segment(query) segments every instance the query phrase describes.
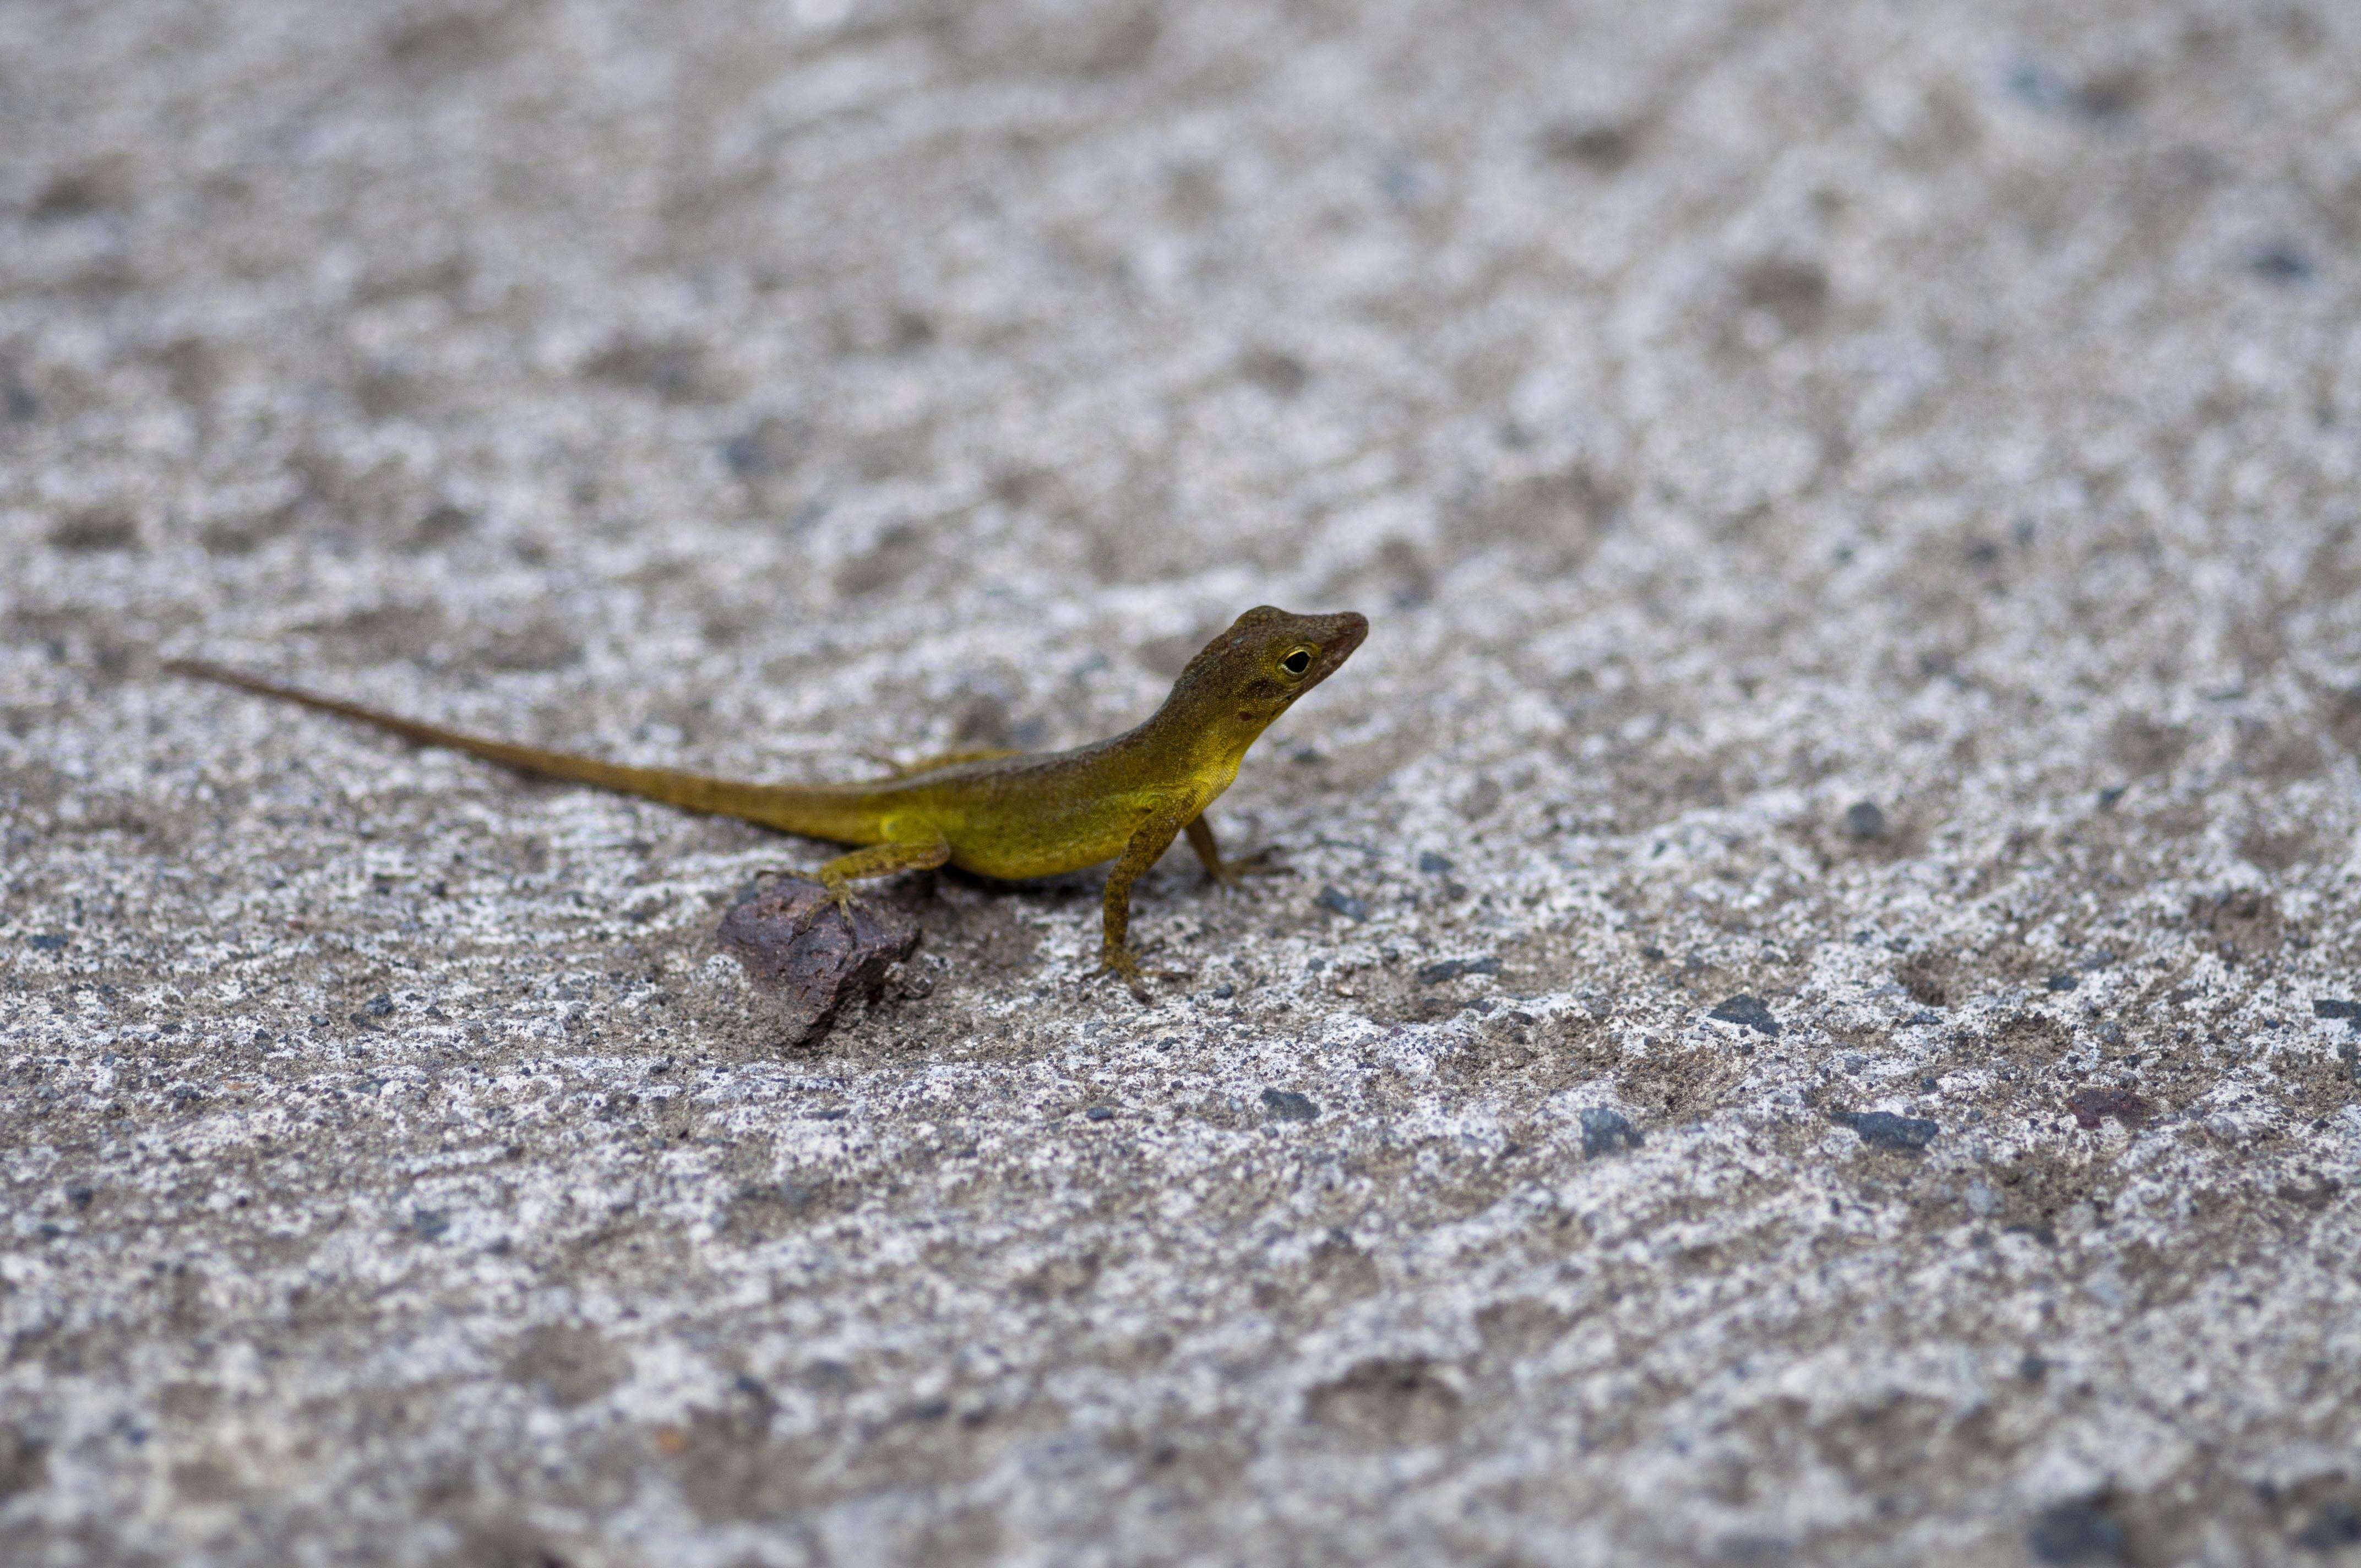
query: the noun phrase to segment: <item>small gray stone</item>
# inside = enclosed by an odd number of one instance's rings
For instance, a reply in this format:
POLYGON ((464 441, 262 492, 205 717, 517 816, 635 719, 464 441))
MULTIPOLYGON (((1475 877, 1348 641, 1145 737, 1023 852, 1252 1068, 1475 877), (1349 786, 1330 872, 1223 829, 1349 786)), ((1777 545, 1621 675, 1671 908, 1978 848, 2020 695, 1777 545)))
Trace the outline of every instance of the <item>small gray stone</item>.
POLYGON ((2268 281, 2283 285, 2304 282, 2312 276, 2313 269, 2309 259, 2300 252, 2285 245, 2272 245, 2257 253, 2250 261, 2250 269, 2257 276, 2268 281))
POLYGON ((1314 1121, 1320 1113, 1320 1107, 1306 1095, 1294 1091, 1265 1088, 1260 1097, 1268 1115, 1275 1120, 1307 1122, 1314 1121))
POLYGON ((1856 802, 1847 808, 1842 820, 1842 830, 1848 838, 1861 841, 1882 839, 1888 835, 1889 828, 1885 813, 1874 803, 1866 799, 1856 802))
POLYGON ((1906 1117, 1885 1112, 1856 1113, 1831 1113, 1831 1119, 1853 1130, 1866 1144, 1884 1149, 1915 1154, 1922 1152, 1938 1133, 1938 1124, 1929 1119, 1906 1117))
POLYGON ((1439 984, 1466 974, 1497 974, 1499 968, 1499 959, 1493 957, 1438 960, 1422 966, 1417 972, 1417 981, 1423 985, 1439 984))
POLYGON ((1319 906, 1356 922, 1366 921, 1368 915, 1367 905, 1363 900, 1331 884, 1324 885, 1315 900, 1319 906))
POLYGON ((2333 1552, 2361 1542, 2361 1508, 2347 1500, 2335 1499, 2323 1504, 2311 1519, 2294 1537, 2296 1543, 2316 1552, 2333 1552))
POLYGON ((1708 1016, 1713 1020, 1745 1026, 1767 1036, 1775 1037, 1781 1034, 1781 1026, 1764 1003, 1752 995, 1739 994, 1728 998, 1713 1009, 1708 1016))
POLYGON ((1643 1140, 1641 1133, 1620 1113, 1605 1107, 1590 1107, 1580 1112, 1583 1153, 1587 1160, 1640 1147, 1643 1140))

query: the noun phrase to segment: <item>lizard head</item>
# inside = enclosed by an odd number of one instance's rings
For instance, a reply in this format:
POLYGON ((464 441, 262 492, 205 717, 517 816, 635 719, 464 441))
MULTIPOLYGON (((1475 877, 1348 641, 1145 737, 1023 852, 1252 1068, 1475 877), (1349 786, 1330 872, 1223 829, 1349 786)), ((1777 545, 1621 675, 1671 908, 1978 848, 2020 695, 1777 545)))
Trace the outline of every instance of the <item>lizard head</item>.
POLYGON ((1240 751, 1301 696, 1332 674, 1360 644, 1367 633, 1367 620, 1360 614, 1301 615, 1266 606, 1249 609, 1192 658, 1174 686, 1173 701, 1184 702, 1226 739, 1234 737, 1240 751))

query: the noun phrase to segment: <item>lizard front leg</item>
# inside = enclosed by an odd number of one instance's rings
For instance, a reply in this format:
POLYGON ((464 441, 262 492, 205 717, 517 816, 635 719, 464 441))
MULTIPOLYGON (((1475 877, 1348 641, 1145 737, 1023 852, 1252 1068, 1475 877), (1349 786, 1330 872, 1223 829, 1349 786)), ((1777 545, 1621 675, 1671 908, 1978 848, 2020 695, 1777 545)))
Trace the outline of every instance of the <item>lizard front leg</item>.
POLYGON ((1137 960, 1126 943, 1131 890, 1136 881, 1155 864, 1184 826, 1184 819, 1179 812, 1167 810, 1153 815, 1136 830, 1109 873, 1104 891, 1101 969, 1120 976, 1137 999, 1147 1001, 1146 988, 1137 960))
POLYGON ((1186 824, 1186 837, 1210 880, 1224 887, 1236 888, 1245 874, 1271 870, 1266 863, 1272 851, 1268 847, 1237 860, 1225 860, 1222 855, 1213 828, 1202 814, 1186 824))

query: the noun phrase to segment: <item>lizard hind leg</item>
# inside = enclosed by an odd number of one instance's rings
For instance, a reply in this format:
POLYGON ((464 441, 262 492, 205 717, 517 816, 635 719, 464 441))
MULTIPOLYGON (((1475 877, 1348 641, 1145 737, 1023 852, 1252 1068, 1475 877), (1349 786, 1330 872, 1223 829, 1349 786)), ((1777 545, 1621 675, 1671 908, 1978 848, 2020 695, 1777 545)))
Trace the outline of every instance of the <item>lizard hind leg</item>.
POLYGON ((946 864, 951 856, 949 842, 939 831, 926 840, 892 841, 854 850, 823 864, 815 875, 840 913, 849 918, 854 897, 851 886, 854 882, 891 876, 910 871, 932 869, 946 864))

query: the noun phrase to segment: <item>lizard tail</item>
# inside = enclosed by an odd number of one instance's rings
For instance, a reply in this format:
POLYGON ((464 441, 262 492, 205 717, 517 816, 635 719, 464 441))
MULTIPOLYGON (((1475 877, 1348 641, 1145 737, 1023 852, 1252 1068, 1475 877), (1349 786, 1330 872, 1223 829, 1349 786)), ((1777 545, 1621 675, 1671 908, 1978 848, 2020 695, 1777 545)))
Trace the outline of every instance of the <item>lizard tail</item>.
POLYGON ((185 660, 167 662, 165 669, 356 719, 421 744, 459 751, 531 775, 585 784, 647 798, 693 811, 728 817, 808 837, 854 844, 878 841, 874 811, 865 806, 860 788, 765 785, 736 782, 668 769, 635 767, 473 736, 275 683, 210 663, 185 660))

